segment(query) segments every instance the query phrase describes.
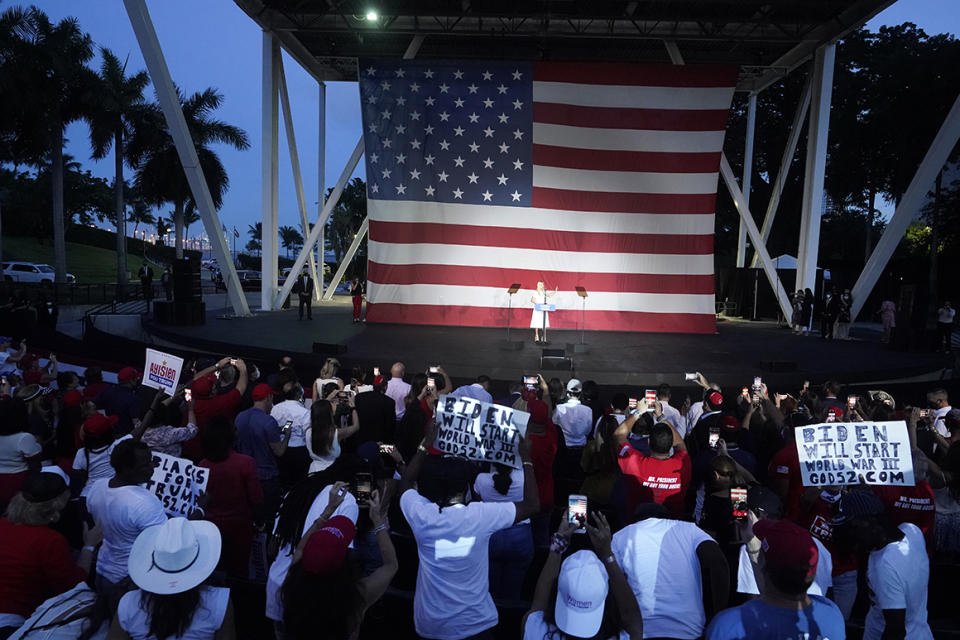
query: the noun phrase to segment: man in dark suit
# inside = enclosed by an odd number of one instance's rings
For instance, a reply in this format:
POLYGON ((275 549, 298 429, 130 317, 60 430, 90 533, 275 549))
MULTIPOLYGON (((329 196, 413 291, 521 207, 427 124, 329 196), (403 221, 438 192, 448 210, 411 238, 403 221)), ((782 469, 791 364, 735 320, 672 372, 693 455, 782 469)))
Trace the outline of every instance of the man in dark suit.
POLYGON ((354 446, 370 441, 394 444, 396 440, 396 423, 395 404, 394 400, 385 395, 386 381, 380 376, 374 376, 368 372, 363 381, 374 388, 357 394, 354 401, 360 425, 360 431, 343 443, 345 447, 354 446))
POLYGON ((152 284, 154 273, 152 269, 145 260, 138 272, 138 276, 140 280, 142 288, 144 300, 149 304, 153 297, 152 284))
POLYGON ((308 320, 312 320, 313 281, 309 274, 306 267, 293 285, 292 292, 298 295, 299 302, 298 313, 298 319, 302 321, 305 307, 308 320))

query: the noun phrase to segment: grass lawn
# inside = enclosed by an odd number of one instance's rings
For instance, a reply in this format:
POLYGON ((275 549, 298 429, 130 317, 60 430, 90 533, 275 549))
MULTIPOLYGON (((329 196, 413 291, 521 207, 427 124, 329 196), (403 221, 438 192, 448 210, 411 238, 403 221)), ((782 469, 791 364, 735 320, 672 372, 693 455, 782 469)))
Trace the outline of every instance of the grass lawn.
MULTIPOLYGON (((87 284, 116 282, 116 251, 81 244, 73 243, 68 240, 66 244, 67 262, 67 271, 77 277, 77 282, 87 284)), ((48 264, 53 265, 53 254, 52 239, 41 242, 36 237, 19 237, 3 236, 2 241, 3 256, 5 261, 16 260, 48 264)), ((128 269, 132 278, 143 259, 142 255, 128 253, 128 269)))

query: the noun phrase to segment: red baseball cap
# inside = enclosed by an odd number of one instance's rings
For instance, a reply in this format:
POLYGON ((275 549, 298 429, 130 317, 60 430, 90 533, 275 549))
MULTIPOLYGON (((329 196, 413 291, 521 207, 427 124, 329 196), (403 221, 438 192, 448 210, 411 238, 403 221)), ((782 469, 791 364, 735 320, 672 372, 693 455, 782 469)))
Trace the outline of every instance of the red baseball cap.
POLYGON ((812 537, 808 531, 787 520, 773 520, 765 519, 757 522, 753 527, 753 532, 761 541, 766 564, 772 569, 793 569, 797 567, 808 567, 807 576, 811 576, 815 573, 819 557, 818 549, 812 537))
POLYGON ((95 436, 101 436, 109 434, 118 420, 118 416, 114 415, 106 416, 96 413, 84 421, 82 427, 83 431, 88 435, 95 436))
POLYGON ((301 561, 304 570, 319 576, 331 575, 341 568, 346 557, 348 548, 354 537, 356 532, 355 524, 346 516, 339 515, 332 518, 318 531, 311 535, 304 548, 301 561))
POLYGON ((268 384, 260 383, 253 388, 252 395, 252 399, 255 401, 261 401, 268 397, 272 397, 274 394, 274 390, 268 384))
POLYGON ((722 425, 724 428, 732 430, 737 429, 741 426, 739 422, 734 416, 723 416, 722 421, 722 425))
POLYGON ((81 405, 83 401, 83 394, 77 390, 72 390, 64 395, 62 401, 64 406, 68 408, 73 408, 81 405))
POLYGON ((200 397, 207 397, 211 395, 216 378, 212 375, 208 375, 192 381, 191 386, 193 393, 200 397))
POLYGON ((131 381, 137 379, 141 377, 140 373, 133 367, 124 367, 118 372, 117 376, 118 382, 122 383, 131 381))
POLYGON ((723 403, 723 397, 721 393, 717 391, 713 391, 708 394, 707 400, 711 406, 716 407, 720 407, 723 403))

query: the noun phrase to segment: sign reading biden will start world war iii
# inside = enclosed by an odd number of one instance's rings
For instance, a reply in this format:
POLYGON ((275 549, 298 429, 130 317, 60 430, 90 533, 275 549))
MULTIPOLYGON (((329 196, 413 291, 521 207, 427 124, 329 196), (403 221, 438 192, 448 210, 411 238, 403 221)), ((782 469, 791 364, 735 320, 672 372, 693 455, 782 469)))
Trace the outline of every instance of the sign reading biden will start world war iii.
POLYGON ((857 484, 911 486, 915 485, 911 449, 906 424, 901 422, 886 422, 827 423, 794 428, 803 486, 853 485, 857 484))
POLYGON ((436 406, 436 419, 439 429, 434 447, 443 453, 461 456, 474 460, 500 463, 518 469, 523 467, 518 448, 520 440, 525 434, 529 413, 465 397, 444 396, 440 397, 436 406))

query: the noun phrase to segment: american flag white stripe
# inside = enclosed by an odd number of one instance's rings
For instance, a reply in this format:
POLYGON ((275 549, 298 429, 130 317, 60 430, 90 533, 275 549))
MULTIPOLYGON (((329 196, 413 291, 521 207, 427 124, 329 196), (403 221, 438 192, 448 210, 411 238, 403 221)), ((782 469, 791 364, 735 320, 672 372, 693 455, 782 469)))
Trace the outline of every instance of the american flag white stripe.
MULTIPOLYGON (((662 68, 638 66, 387 61, 360 63, 368 179, 368 210, 370 214, 368 320, 486 325, 506 323, 507 286, 520 281, 526 290, 512 300, 525 306, 536 279, 561 286, 560 309, 550 320, 554 327, 575 326, 579 320, 579 302, 572 290, 576 284, 589 288, 587 329, 714 331, 712 238, 715 196, 725 123, 736 75, 734 68, 662 68)), ((514 310, 513 322, 528 322, 530 310, 514 310)))

